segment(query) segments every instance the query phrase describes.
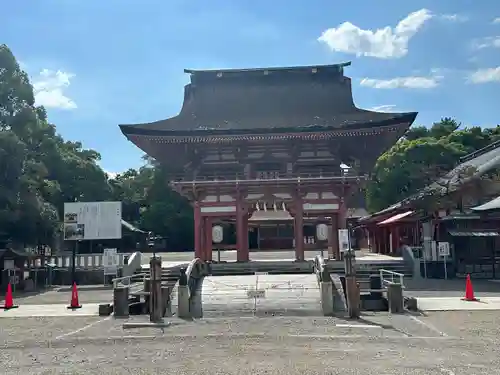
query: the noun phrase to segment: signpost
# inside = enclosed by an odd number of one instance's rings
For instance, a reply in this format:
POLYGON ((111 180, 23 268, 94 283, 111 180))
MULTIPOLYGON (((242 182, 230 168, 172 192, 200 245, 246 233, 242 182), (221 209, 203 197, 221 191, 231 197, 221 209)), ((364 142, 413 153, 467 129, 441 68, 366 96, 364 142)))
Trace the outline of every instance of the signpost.
POLYGON ((121 222, 122 216, 122 206, 121 202, 109 202, 72 202, 64 204, 64 223, 63 227, 64 233, 64 240, 69 241, 75 241, 72 254, 72 283, 76 282, 76 255, 78 251, 78 242, 84 240, 122 239, 122 226, 121 222))
POLYGON ((445 279, 447 279, 447 257, 451 256, 450 255, 450 247, 448 242, 439 242, 438 245, 438 255, 441 257, 443 257, 444 269, 445 279))

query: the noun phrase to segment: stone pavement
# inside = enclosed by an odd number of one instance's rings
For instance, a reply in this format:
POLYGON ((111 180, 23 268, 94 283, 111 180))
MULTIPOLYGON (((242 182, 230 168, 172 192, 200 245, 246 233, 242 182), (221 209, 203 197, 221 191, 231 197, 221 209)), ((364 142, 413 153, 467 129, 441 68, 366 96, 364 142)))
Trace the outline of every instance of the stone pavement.
MULTIPOLYGON (((71 299, 71 287, 61 287, 55 289, 37 294, 23 295, 24 294, 14 295, 14 304, 18 305, 22 307, 28 305, 36 305, 69 304, 71 299)), ((111 287, 105 287, 102 285, 94 285, 92 286, 82 286, 78 287, 79 297, 79 302, 83 305, 91 304, 110 303, 113 299, 113 292, 111 287)), ((3 297, 0 300, 0 305, 3 306, 4 302, 3 297)))
MULTIPOLYGON (((365 314, 361 321, 351 321, 340 318, 283 317, 215 318, 191 321, 184 321, 172 318, 170 327, 163 329, 142 329, 122 330, 123 320, 96 317, 0 319, 0 361, 3 373, 14 374, 153 374, 307 374, 409 374, 449 374, 500 375, 498 351, 500 332, 500 318, 490 312, 477 311, 472 313, 452 312, 430 313, 426 316, 375 314, 365 314)), ((147 317, 132 317, 130 321, 146 321, 147 317)))
POLYGON ((320 293, 315 274, 269 275, 263 274, 261 275, 235 276, 217 276, 204 278, 202 288, 202 299, 204 316, 233 316, 277 314, 282 315, 302 315, 321 316, 320 301, 320 293), (261 293, 256 298, 254 291, 261 293))
MULTIPOLYGON (((291 261, 295 260, 295 252, 292 250, 286 250, 274 251, 265 250, 261 251, 250 251, 250 260, 254 261, 279 260, 287 260, 291 261)), ((194 252, 162 252, 156 254, 160 256, 164 262, 178 263, 189 262, 194 258, 194 252)), ((370 253, 367 251, 356 251, 356 259, 363 262, 368 261, 372 262, 381 261, 401 260, 403 258, 392 257, 385 255, 370 253)), ((236 250, 226 250, 224 251, 220 251, 220 259, 223 261, 236 261, 237 257, 236 250)), ((314 259, 316 255, 321 254, 321 250, 308 250, 304 252, 306 260, 310 260, 314 259)), ((147 264, 153 253, 143 253, 143 264, 147 264)), ((218 251, 214 250, 213 253, 213 259, 217 260, 219 255, 218 251)), ((326 258, 328 254, 326 250, 322 253, 326 258)))
POLYGON ((481 298, 477 301, 465 301, 459 297, 417 297, 417 303, 418 309, 422 311, 461 311, 484 310, 500 310, 500 297, 487 297, 481 298))
MULTIPOLYGON (((417 279, 405 278, 405 294, 416 297, 463 297, 465 292, 465 279, 451 279, 447 280, 437 279, 417 279)), ((500 297, 500 283, 482 279, 472 279, 473 288, 476 295, 481 298, 486 297, 500 297)))

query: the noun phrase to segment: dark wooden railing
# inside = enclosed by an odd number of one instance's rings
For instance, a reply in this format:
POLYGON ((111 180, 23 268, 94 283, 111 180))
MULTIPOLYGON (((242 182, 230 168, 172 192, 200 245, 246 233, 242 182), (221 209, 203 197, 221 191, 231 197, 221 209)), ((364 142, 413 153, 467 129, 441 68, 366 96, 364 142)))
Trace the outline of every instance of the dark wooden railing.
POLYGON ((364 176, 352 170, 347 171, 329 172, 311 172, 277 173, 270 173, 266 176, 261 174, 253 173, 249 178, 243 173, 236 173, 220 171, 221 172, 200 175, 193 177, 189 177, 182 175, 174 176, 173 181, 211 181, 244 180, 269 180, 282 179, 305 178, 303 179, 312 178, 329 178, 336 177, 334 178, 364 176))

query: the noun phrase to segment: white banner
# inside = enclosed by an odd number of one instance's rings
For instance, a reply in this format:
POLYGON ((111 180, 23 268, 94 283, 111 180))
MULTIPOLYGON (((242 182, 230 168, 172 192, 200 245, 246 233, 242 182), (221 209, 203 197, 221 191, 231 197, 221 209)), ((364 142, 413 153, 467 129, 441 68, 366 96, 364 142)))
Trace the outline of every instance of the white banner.
POLYGON ((119 262, 117 251, 117 249, 104 249, 103 256, 104 275, 116 275, 117 273, 119 262))
POLYGON ((81 240, 121 239, 122 235, 122 226, 121 222, 122 216, 122 206, 121 202, 77 202, 73 203, 64 203, 64 239, 72 241, 81 240))
POLYGON ((349 234, 348 229, 339 229, 338 232, 338 236, 339 246, 340 252, 345 252, 349 250, 349 234))

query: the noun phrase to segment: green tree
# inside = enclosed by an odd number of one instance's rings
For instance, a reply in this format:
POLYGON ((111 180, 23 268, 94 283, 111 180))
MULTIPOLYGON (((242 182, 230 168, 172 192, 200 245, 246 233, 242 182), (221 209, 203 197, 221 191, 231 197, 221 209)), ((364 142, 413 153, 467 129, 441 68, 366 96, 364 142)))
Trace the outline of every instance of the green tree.
POLYGON ((26 73, 21 70, 14 56, 7 46, 0 44, 0 233, 10 241, 27 245, 46 244, 55 245, 60 229, 59 216, 62 212, 64 202, 80 200, 81 201, 106 200, 111 197, 112 191, 104 172, 97 164, 101 156, 93 150, 85 150, 79 142, 68 142, 57 134, 55 126, 48 122, 45 108, 35 106, 33 89, 26 73))
POLYGON ((433 182, 459 164, 461 157, 484 147, 500 139, 500 126, 486 130, 479 127, 462 128, 461 124, 450 118, 444 118, 439 122, 433 124, 430 128, 420 127, 413 128, 396 144, 379 158, 374 169, 372 181, 367 186, 366 193, 368 209, 373 212, 381 210, 415 193, 419 190, 433 182))
POLYGON ((109 182, 113 188, 114 198, 123 202, 123 216, 125 220, 137 225, 144 230, 151 231, 158 235, 166 237, 169 248, 173 250, 193 249, 193 213, 188 201, 169 188, 167 184, 169 174, 162 167, 149 164, 137 170, 130 169, 109 182))

